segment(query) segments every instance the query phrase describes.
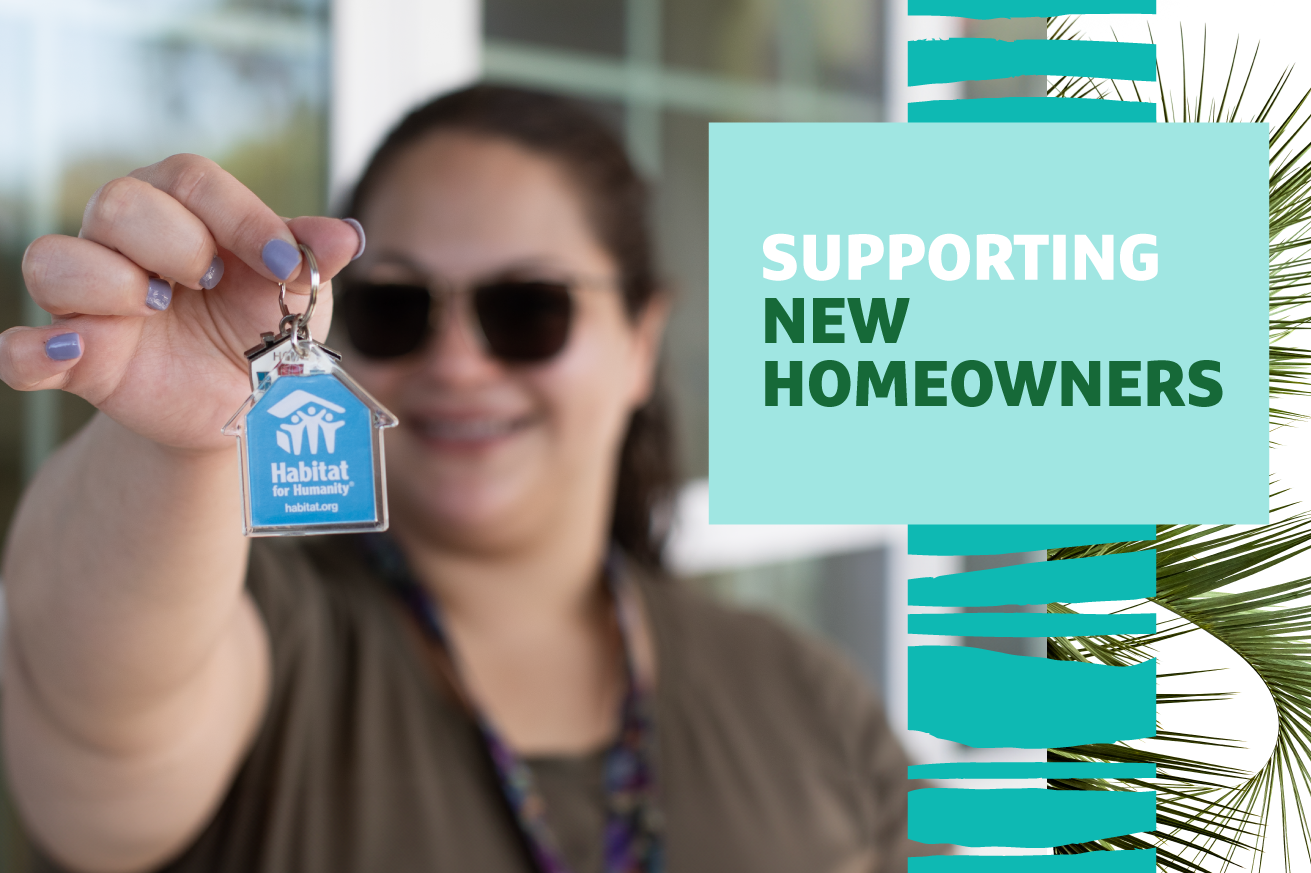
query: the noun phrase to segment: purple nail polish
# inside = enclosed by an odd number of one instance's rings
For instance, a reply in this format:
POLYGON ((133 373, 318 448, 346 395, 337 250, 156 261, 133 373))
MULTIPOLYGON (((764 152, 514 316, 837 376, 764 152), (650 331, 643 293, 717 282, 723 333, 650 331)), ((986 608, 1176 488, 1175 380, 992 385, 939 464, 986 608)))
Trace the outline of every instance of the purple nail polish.
POLYGON ((54 336, 45 342, 45 353, 49 359, 57 361, 74 360, 82 355, 82 346, 79 334, 71 332, 54 336))
POLYGON ((364 253, 366 246, 366 235, 364 230, 359 221, 353 218, 346 218, 342 220, 349 225, 355 230, 359 237, 359 245, 356 253, 352 256, 352 260, 356 260, 364 253))
POLYGON ((167 309, 171 303, 172 289, 168 282, 161 279, 149 279, 148 289, 145 301, 146 305, 153 310, 160 311, 167 309))
POLYGON ((261 254, 262 261, 269 270, 281 280, 286 280, 300 262, 300 254, 297 248, 291 244, 281 239, 276 238, 269 241, 264 247, 261 254))
POLYGON ((219 283, 224 274, 224 263, 220 257, 215 256, 212 261, 210 266, 206 273, 200 278, 199 285, 206 290, 211 290, 219 283))

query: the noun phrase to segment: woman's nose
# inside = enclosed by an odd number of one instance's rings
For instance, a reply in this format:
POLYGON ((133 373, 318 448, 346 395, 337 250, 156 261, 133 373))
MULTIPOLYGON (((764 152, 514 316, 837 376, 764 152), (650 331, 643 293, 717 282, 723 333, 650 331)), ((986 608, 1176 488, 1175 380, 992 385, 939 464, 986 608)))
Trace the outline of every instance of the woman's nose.
POLYGON ((425 369, 433 376, 447 383, 462 383, 477 382, 499 374, 499 365, 486 351, 469 301, 464 295, 448 294, 436 301, 432 336, 424 351, 425 369))

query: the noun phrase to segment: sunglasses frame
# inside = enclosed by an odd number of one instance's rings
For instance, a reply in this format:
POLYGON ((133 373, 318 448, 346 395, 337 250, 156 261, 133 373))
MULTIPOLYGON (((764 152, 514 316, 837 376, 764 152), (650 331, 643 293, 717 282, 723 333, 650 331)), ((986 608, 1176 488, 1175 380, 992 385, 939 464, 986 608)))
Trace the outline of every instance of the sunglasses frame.
POLYGON ((413 349, 396 355, 374 356, 360 351, 349 338, 350 328, 343 323, 347 341, 356 352, 371 360, 382 362, 397 362, 420 354, 440 330, 440 320, 455 309, 447 305, 455 297, 475 340, 484 354, 505 365, 528 366, 544 364, 559 356, 568 347, 577 313, 577 290, 586 287, 619 288, 619 280, 594 277, 528 276, 512 273, 466 283, 455 283, 435 278, 380 281, 366 280, 348 275, 339 278, 339 290, 334 288, 335 311, 342 311, 340 304, 352 292, 367 286, 400 286, 425 289, 429 296, 428 321, 422 339, 413 349), (548 285, 562 287, 569 300, 570 308, 565 340, 557 351, 539 359, 518 359, 497 354, 487 336, 474 299, 481 290, 507 284, 548 285))

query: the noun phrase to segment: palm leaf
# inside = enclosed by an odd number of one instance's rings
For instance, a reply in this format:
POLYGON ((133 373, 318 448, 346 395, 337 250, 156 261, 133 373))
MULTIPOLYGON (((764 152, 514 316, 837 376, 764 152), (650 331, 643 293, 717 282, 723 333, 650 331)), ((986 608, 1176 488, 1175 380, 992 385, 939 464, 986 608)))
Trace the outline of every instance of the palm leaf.
MULTIPOLYGON (((1154 790, 1158 792, 1158 831, 1057 848, 1058 854, 1157 847, 1159 869, 1177 871, 1227 870, 1250 857, 1258 870, 1272 830, 1282 841, 1285 871, 1291 871, 1294 848, 1311 853, 1311 831, 1305 818, 1311 770, 1311 577, 1278 582, 1281 564, 1311 548, 1311 515, 1282 505, 1271 510, 1276 522, 1260 527, 1166 525, 1158 527, 1156 541, 1052 550, 1048 559, 1059 560, 1153 548, 1157 549, 1158 592, 1150 601, 1173 615, 1152 635, 1049 639, 1049 658, 1126 666, 1152 657, 1160 643, 1190 633, 1208 633, 1249 664, 1271 695, 1278 720, 1274 749, 1258 772, 1249 773, 1207 762, 1203 747, 1234 746, 1236 741, 1197 733, 1161 732, 1143 748, 1120 743, 1049 750, 1049 760, 1155 763, 1159 772, 1155 780, 1049 780, 1052 790, 1154 790)), ((1311 145, 1301 145, 1309 122, 1308 91, 1275 121, 1271 120, 1289 82, 1287 70, 1248 120, 1271 122, 1269 199, 1270 417, 1272 430, 1298 423, 1304 416, 1280 405, 1281 399, 1311 394, 1311 354, 1290 340, 1311 321, 1299 308, 1311 300, 1311 145)), ((1204 33, 1199 78, 1190 85, 1182 33, 1183 80, 1179 104, 1158 84, 1160 113, 1166 122, 1236 122, 1244 112, 1257 53, 1242 63, 1236 42, 1219 97, 1208 97, 1205 75, 1207 53, 1204 33)), ((1135 83, 1128 94, 1117 81, 1064 78, 1049 81, 1048 95, 1143 101, 1135 83)), ((1226 692, 1179 694, 1162 691, 1157 706, 1224 699, 1226 692)), ((1048 19, 1050 39, 1075 39, 1077 18, 1048 19)), ((1074 612, 1067 604, 1051 604, 1048 612, 1074 612)), ((1160 675, 1160 687, 1167 689, 1177 673, 1160 675)))

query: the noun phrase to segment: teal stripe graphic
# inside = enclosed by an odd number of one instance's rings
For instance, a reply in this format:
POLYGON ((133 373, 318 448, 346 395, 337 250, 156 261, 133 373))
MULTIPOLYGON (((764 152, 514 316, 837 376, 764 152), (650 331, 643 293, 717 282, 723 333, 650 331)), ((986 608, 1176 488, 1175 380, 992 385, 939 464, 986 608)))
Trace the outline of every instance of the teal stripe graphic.
MULTIPOLYGON (((974 747, 1050 748, 1155 736, 1156 662, 1120 667, 1029 658, 960 646, 910 646, 908 653, 909 728, 974 747), (1059 688, 1062 700, 1098 700, 1111 705, 1081 709, 1075 718, 1038 689, 1059 688)), ((909 793, 909 837, 922 843, 1035 848, 1086 842, 1156 829, 1156 792, 924 789, 909 793)), ((1155 45, 1076 41, 952 39, 908 43, 908 83, 914 85, 1041 75, 1155 81, 1155 45)), ((1154 550, 910 580, 909 604, 923 606, 985 606, 1053 602, 1090 602, 1144 598, 1157 592, 1154 550)), ((1106 543, 1155 541, 1152 525, 1032 526, 914 526, 909 527, 909 553, 928 555, 991 555, 1106 543)), ((1155 123, 1156 104, 1101 100, 1018 97, 914 102, 907 108, 910 123, 1155 123)), ((950 636, 1075 636, 1154 633, 1155 616, 1006 613, 910 614, 909 632, 950 636)), ((1156 873, 1155 849, 1040 856, 940 856, 909 859, 910 873, 1156 873)), ((909 14, 989 19, 1107 13, 1154 14, 1156 0, 909 0, 909 14)), ((1155 778, 1154 765, 1083 762, 1045 763, 995 762, 971 764, 933 764, 908 767, 909 778, 966 779, 1049 778, 1155 778)))
POLYGON ((1065 40, 1024 40, 1008 41, 978 38, 955 38, 943 40, 919 40, 908 42, 909 85, 997 79, 1026 75, 1068 76, 1148 81, 1155 81, 1156 46, 1152 44, 1065 40))
MULTIPOLYGON (((1149 525, 911 525, 908 530, 908 551, 915 555, 981 555, 1002 554, 1095 544, 1151 540, 1155 539, 1155 526, 1149 525)), ((939 101, 951 104, 981 102, 977 100, 939 101)), ((1041 102, 1061 102, 1055 98, 1032 98, 1041 102)), ((1115 101, 1088 101, 1110 103, 1115 101)))
POLYGON ((1101 851, 1070 855, 996 855, 992 856, 968 855, 913 857, 909 859, 909 873, 1156 873, 1156 849, 1151 849, 1133 850, 1101 851))
POLYGON ((1156 734, 1156 660, 1125 667, 1049 660, 994 652, 966 646, 910 646, 909 650, 908 679, 909 728, 977 748, 1053 748, 1145 738, 1156 734), (1098 700, 1098 705, 1071 711, 1058 701, 1098 700), (1060 689, 1059 700, 1053 699, 1048 689, 1060 689))
POLYGON ((1115 779, 1156 778, 1157 768, 1155 764, 1084 762, 975 762, 914 765, 908 767, 908 779, 1028 779, 1032 778, 1053 779, 1115 779))
POLYGON ((909 618, 909 633, 954 636, 989 637, 1059 637, 1092 636, 1112 634, 1150 634, 1156 631, 1156 616, 1148 614, 1116 615, 1090 614, 979 613, 911 614, 909 618))
POLYGON ((1041 122, 1100 122, 1151 123, 1156 121, 1156 104, 1110 100, 1038 97, 1008 97, 910 102, 908 109, 908 121, 926 123, 957 122, 1005 122, 1018 123, 1041 122))
POLYGON ((1030 563, 965 573, 910 579, 908 585, 908 604, 914 606, 983 606, 1088 602, 1147 598, 1156 595, 1156 550, 1141 551, 1072 560, 1030 563))
POLYGON ((909 14, 949 16, 977 19, 1036 17, 1051 17, 1076 14, 1156 14, 1156 0, 909 0, 909 14))
POLYGON ((1056 846, 1156 830, 1156 792, 1086 791, 1051 791, 1044 789, 985 789, 929 788, 909 792, 909 838, 922 843, 945 843, 972 847, 995 846, 1033 848, 1056 846))

